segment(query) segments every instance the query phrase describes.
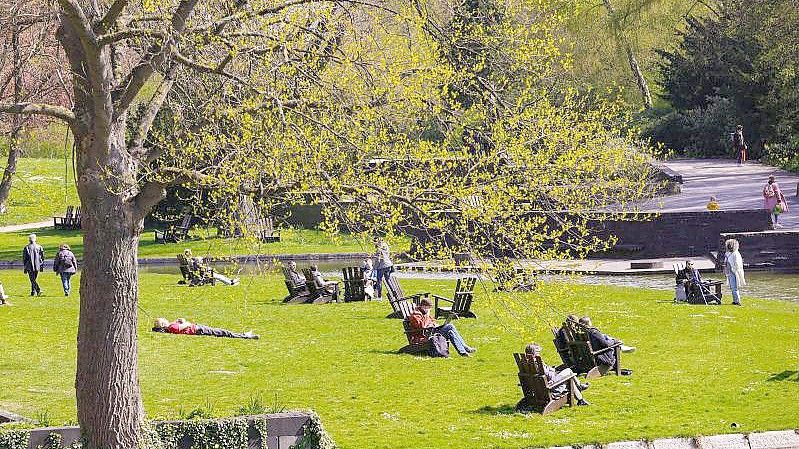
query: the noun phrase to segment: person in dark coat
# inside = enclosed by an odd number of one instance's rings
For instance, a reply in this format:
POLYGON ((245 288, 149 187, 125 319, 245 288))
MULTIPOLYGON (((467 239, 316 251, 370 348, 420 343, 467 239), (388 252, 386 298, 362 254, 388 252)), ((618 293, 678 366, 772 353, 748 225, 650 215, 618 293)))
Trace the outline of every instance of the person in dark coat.
POLYGON ((35 234, 29 234, 29 244, 25 246, 22 252, 23 254, 24 273, 28 274, 31 284, 31 296, 37 295, 41 296, 43 294, 40 287, 37 282, 38 275, 42 268, 44 257, 44 252, 42 247, 36 243, 37 238, 35 234))
POLYGON ((568 365, 572 363, 572 361, 569 355, 568 343, 568 339, 566 335, 566 327, 569 322, 578 323, 578 317, 573 314, 569 314, 566 319, 566 320, 556 333, 555 338, 556 345, 559 354, 564 364, 568 365))
MULTIPOLYGON (((592 349, 596 351, 607 348, 622 342, 615 338, 608 336, 592 325, 591 320, 587 315, 579 319, 579 324, 586 328, 590 341, 592 349)), ((616 356, 614 351, 605 351, 596 356, 598 368, 603 375, 617 364, 616 356)), ((628 346, 621 344, 621 352, 631 352, 636 351, 634 347, 628 346)), ((631 374, 630 370, 622 370, 624 374, 631 374)))
POLYGON ((53 270, 60 276, 65 296, 69 296, 71 288, 70 279, 77 271, 77 260, 67 244, 63 244, 59 246, 59 251, 54 259, 53 270))

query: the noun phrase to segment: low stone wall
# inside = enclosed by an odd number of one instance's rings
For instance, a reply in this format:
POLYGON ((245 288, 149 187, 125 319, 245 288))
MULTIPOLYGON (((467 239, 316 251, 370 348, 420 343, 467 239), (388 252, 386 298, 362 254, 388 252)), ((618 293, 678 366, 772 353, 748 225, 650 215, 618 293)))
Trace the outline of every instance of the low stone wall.
POLYGON ((629 441, 604 444, 600 446, 595 445, 567 446, 552 447, 548 449, 799 449, 799 436, 795 430, 788 430, 746 434, 731 434, 692 438, 678 438, 660 439, 649 442, 645 441, 629 441))
MULTIPOLYGON (((273 414, 249 416, 248 436, 250 448, 262 448, 261 434, 252 421, 257 418, 266 418, 267 449, 288 449, 298 441, 304 434, 305 426, 311 422, 312 415, 304 412, 287 412, 273 414)), ((49 435, 56 434, 61 435, 61 443, 64 448, 81 439, 80 429, 74 425, 67 427, 53 427, 39 428, 31 430, 28 443, 28 449, 35 449, 46 444, 49 435)), ((185 438, 180 441, 178 449, 188 449, 193 442, 189 439, 185 438)), ((166 424, 175 423, 167 421, 166 424)))
MULTIPOLYGON (((733 238, 739 241, 741 254, 746 268, 755 269, 790 270, 799 270, 799 231, 769 231, 771 232, 722 233, 718 242, 718 253, 724 255, 724 241, 733 238)), ((717 260, 716 268, 720 271, 723 267, 723 256, 717 260)))

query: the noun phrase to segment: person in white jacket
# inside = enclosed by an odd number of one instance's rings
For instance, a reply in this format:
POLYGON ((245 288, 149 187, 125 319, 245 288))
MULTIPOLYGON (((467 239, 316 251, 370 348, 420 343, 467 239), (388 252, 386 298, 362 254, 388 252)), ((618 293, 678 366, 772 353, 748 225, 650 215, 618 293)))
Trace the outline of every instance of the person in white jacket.
POLYGON ((739 242, 735 239, 729 239, 725 241, 725 249, 726 247, 725 257, 724 272, 727 277, 733 300, 733 305, 741 305, 738 288, 746 285, 743 266, 743 261, 739 251, 739 242))

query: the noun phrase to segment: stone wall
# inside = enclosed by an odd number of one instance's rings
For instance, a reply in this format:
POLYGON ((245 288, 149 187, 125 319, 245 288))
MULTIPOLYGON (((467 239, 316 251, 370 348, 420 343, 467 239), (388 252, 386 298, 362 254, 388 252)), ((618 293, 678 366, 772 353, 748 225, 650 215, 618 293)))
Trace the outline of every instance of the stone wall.
POLYGON ((668 212, 655 215, 637 214, 630 214, 623 220, 611 220, 600 222, 595 222, 592 226, 599 235, 606 236, 615 235, 618 240, 616 247, 608 252, 595 254, 591 257, 628 258, 638 259, 689 256, 702 256, 718 250, 719 234, 726 233, 753 232, 769 230, 772 226, 768 212, 763 209, 750 210, 668 212))
MULTIPOLYGON (((770 232, 722 233, 717 244, 720 255, 724 253, 724 241, 731 238, 737 239, 740 244, 740 252, 746 268, 755 269, 794 270, 799 269, 799 231, 768 231, 770 232)), ((718 270, 723 269, 723 261, 720 257, 716 266, 718 270)))
MULTIPOLYGON (((303 426, 308 423, 311 417, 308 413, 298 412, 287 412, 264 415, 267 419, 267 449, 289 449, 303 434, 303 426)), ((34 449, 45 443, 45 439, 52 433, 60 434, 62 438, 62 445, 66 446, 80 439, 80 428, 73 426, 67 427, 51 427, 34 429, 30 433, 28 448, 34 449)), ((250 448, 261 448, 261 435, 251 423, 248 432, 250 448)), ((191 441, 182 441, 188 444, 191 441)))

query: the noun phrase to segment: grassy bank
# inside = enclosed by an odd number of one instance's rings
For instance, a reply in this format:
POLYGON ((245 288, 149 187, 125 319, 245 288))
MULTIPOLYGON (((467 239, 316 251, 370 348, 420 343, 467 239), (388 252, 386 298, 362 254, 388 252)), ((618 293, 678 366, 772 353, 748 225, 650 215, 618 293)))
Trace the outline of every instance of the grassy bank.
MULTIPOLYGON (((635 370, 632 377, 608 377, 594 381, 586 396, 592 406, 562 410, 548 417, 512 413, 521 394, 511 353, 520 350, 528 340, 505 328, 489 306, 488 292, 477 295, 477 320, 461 320, 456 323, 468 342, 479 348, 475 358, 430 359, 394 354, 404 341, 400 322, 383 318, 390 308, 383 302, 288 307, 279 303, 285 292, 279 275, 245 278, 241 286, 189 288, 175 285, 177 275, 141 274, 140 369, 146 409, 150 417, 175 418, 201 407, 219 416, 232 414, 255 398, 278 408, 314 408, 342 448, 508 448, 731 432, 730 423, 737 422, 743 432, 794 427, 799 414, 797 368, 799 353, 799 304, 745 298, 744 308, 671 305, 668 292, 624 288, 583 286, 547 307, 551 322, 568 311, 589 314, 601 328, 638 347, 637 353, 623 356, 624 365, 635 370), (261 333, 261 340, 249 341, 155 334, 149 331, 151 318, 183 316, 205 324, 261 333)), ((4 347, 0 362, 0 407, 28 416, 48 415, 53 423, 74 421, 74 364, 78 300, 57 295, 58 278, 48 274, 43 280, 48 297, 14 297, 12 307, 0 307, 0 340, 4 347)), ((401 280, 406 291, 452 292, 454 281, 401 280)), ((28 281, 17 271, 0 273, 7 290, 14 295, 26 294, 28 281)), ((556 360, 546 324, 530 330, 545 349, 545 359, 556 360)))
MULTIPOLYGON (((65 163, 63 159, 29 158, 20 158, 18 165, 17 173, 14 179, 6 213, 0 215, 0 226, 36 222, 50 219, 54 216, 62 216, 68 204, 78 204, 77 192, 74 183, 74 179, 71 162, 65 163)), ((5 159, 0 164, 5 168, 5 159)))
MULTIPOLYGON (((371 242, 362 241, 353 236, 347 234, 331 236, 319 230, 285 229, 281 231, 281 241, 267 244, 257 242, 252 239, 228 239, 215 237, 214 233, 201 230, 193 231, 193 239, 177 243, 155 243, 152 231, 144 232, 139 245, 139 258, 173 257, 185 248, 191 248, 195 255, 210 256, 225 256, 255 254, 283 254, 373 252, 373 246, 371 242)), ((79 259, 83 256, 83 245, 80 231, 65 231, 48 228, 35 231, 38 237, 38 241, 45 249, 46 257, 53 258, 60 243, 67 243, 79 259)), ((21 249, 27 242, 29 231, 0 233, 0 261, 21 260, 21 249)), ((409 240, 403 237, 392 242, 392 250, 396 252, 408 251, 409 240)))

